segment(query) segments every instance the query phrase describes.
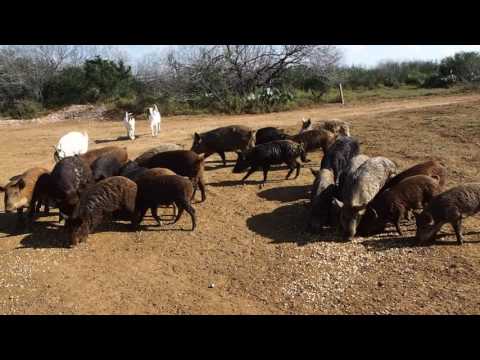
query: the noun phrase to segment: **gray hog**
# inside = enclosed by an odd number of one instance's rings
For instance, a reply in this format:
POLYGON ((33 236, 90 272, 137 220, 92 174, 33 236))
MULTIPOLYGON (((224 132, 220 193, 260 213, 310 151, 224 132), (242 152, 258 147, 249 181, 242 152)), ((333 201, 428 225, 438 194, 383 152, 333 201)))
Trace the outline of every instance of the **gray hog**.
POLYGON ((168 151, 183 150, 183 147, 179 145, 171 143, 165 143, 150 149, 147 151, 143 153, 134 160, 139 166, 143 167, 145 163, 147 163, 151 158, 157 154, 168 151))
POLYGON ((365 211, 368 204, 376 195, 388 180, 397 173, 397 166, 390 160, 384 157, 373 157, 364 162, 352 175, 344 179, 344 185, 341 192, 342 201, 335 199, 333 201, 334 206, 340 209, 340 225, 345 239, 352 240, 355 235, 357 227, 365 211))
POLYGON ((455 232, 458 244, 461 245, 464 239, 462 233, 462 219, 480 212, 480 183, 468 183, 453 188, 433 198, 421 214, 416 215, 416 224, 417 226, 416 237, 421 245, 429 241, 434 241, 435 236, 442 226, 447 223, 451 224, 455 232))
POLYGON ((204 159, 215 153, 218 153, 222 159, 224 167, 226 164, 225 152, 241 151, 243 152, 255 146, 255 131, 249 127, 238 125, 233 125, 215 129, 201 134, 195 133, 191 150, 199 154, 205 154, 204 159))

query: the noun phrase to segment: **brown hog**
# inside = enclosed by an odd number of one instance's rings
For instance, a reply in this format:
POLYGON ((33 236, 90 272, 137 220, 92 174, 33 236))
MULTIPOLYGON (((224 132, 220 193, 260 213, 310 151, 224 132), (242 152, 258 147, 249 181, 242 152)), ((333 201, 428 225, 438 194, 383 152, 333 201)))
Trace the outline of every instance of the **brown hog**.
POLYGON ((367 207, 366 213, 361 220, 357 231, 360 236, 368 236, 383 232, 387 223, 393 223, 399 235, 403 235, 400 228, 400 220, 406 216, 409 210, 419 210, 425 207, 431 200, 435 196, 441 193, 441 189, 437 180, 425 175, 416 175, 407 178, 385 191, 379 196, 374 199, 367 207))
POLYGON ((435 236, 442 226, 447 223, 451 224, 455 232, 458 245, 463 244, 464 238, 462 232, 462 219, 480 212, 480 183, 468 183, 450 189, 433 198, 421 214, 416 215, 416 222, 417 228, 416 237, 420 244, 435 240, 435 236))
MULTIPOLYGON (((305 148, 306 153, 316 150, 321 149, 325 155, 328 148, 335 142, 336 138, 335 134, 327 130, 322 129, 320 130, 311 130, 300 133, 296 135, 286 137, 289 138, 288 139, 298 143, 303 143, 305 148)), ((308 163, 311 160, 307 160, 308 163)))
POLYGON ((84 154, 78 156, 90 167, 96 159, 103 155, 104 155, 112 151, 118 151, 122 149, 126 151, 127 147, 110 146, 106 146, 108 147, 104 147, 88 151, 84 154))
POLYGON ((112 214, 117 211, 126 212, 133 216, 135 209, 135 203, 137 191, 137 185, 132 181, 124 177, 117 176, 106 179, 88 188, 81 196, 80 201, 71 215, 66 222, 66 228, 69 235, 70 243, 73 246, 86 240, 89 234, 100 224, 105 221, 105 216, 112 214))
POLYGON ((206 200, 204 173, 204 156, 189 150, 177 150, 175 151, 169 151, 157 154, 144 163, 143 166, 147 168, 166 168, 172 170, 178 175, 188 177, 192 182, 195 188, 192 196, 194 197, 198 186, 201 192, 202 202, 206 200))
POLYGON ((447 174, 447 170, 446 165, 439 161, 435 160, 430 160, 425 162, 418 164, 403 171, 391 179, 385 184, 380 193, 387 189, 392 187, 409 177, 417 175, 424 175, 432 177, 437 179, 440 187, 443 189, 445 185, 447 174))
POLYGON ((6 185, 0 187, 0 191, 5 193, 4 198, 5 212, 12 212, 16 210, 18 215, 17 220, 19 224, 23 222, 23 212, 26 207, 28 210, 28 214, 30 221, 33 216, 34 212, 39 210, 42 203, 48 212, 48 194, 40 189, 37 185, 38 180, 44 175, 48 176, 49 171, 43 168, 38 167, 34 167, 17 176, 12 177, 6 185))
POLYGON ((238 125, 233 125, 215 129, 201 134, 195 133, 191 150, 198 154, 205 154, 205 159, 214 153, 218 153, 222 159, 224 167, 226 164, 225 152, 242 151, 252 148, 255 144, 255 131, 249 127, 238 125))
MULTIPOLYGON (((185 210, 190 214, 192 222, 192 232, 195 228, 196 224, 195 210, 191 205, 191 200, 193 196, 193 186, 190 180, 178 175, 159 175, 154 172, 144 173, 137 181, 138 190, 137 194, 135 210, 135 217, 131 224, 137 228, 142 221, 147 210, 156 208, 160 205, 169 205, 173 203, 178 207, 178 213, 174 223, 178 221, 185 210)), ((157 217, 157 222, 161 224, 157 217)))

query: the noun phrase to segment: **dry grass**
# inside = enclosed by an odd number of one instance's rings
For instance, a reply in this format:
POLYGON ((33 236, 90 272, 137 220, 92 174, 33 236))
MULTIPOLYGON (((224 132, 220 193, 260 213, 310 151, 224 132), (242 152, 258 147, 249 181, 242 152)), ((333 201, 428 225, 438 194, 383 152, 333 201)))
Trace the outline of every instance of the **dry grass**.
MULTIPOLYGON (((304 232, 308 190, 313 178, 305 167, 297 180, 284 182, 285 170, 271 171, 269 183, 261 191, 256 183, 262 174, 253 175, 248 185, 238 185, 241 175, 231 174, 231 166, 224 169, 213 155, 207 165, 207 202, 196 205, 199 226, 195 232, 183 231, 191 226, 186 215, 177 225, 158 228, 150 218, 141 232, 130 233, 122 223, 104 225, 87 242, 73 249, 61 248, 63 234, 55 222, 56 216, 41 219, 30 234, 15 234, 12 215, 0 213, 0 313, 70 314, 195 313, 271 314, 300 313, 463 313, 479 313, 480 298, 477 285, 480 279, 479 219, 470 217, 465 223, 466 245, 456 247, 451 228, 443 228, 444 236, 436 246, 418 248, 412 239, 414 224, 403 224, 408 233, 401 239, 393 232, 348 243, 339 242, 332 231, 314 237, 304 232)), ((259 127, 272 125, 287 128, 291 133, 298 129, 302 116, 310 116, 315 119, 334 117, 351 121, 353 134, 360 139, 363 152, 371 156, 380 155, 389 157, 403 168, 428 158, 442 158, 449 167, 449 185, 478 179, 480 122, 476 119, 480 109, 480 95, 436 96, 345 106, 330 105, 315 109, 264 115, 173 117, 164 119, 160 139, 150 138, 147 122, 137 122, 139 137, 135 142, 113 140, 125 135, 121 122, 99 122, 94 119, 46 124, 3 126, 2 150, 0 154, 0 181, 35 165, 53 166, 51 147, 61 135, 70 130, 87 130, 95 147, 114 144, 126 144, 132 157, 160 142, 177 142, 189 148, 193 132, 236 123, 259 127)), ((322 154, 315 153, 307 167, 318 165, 322 154)))

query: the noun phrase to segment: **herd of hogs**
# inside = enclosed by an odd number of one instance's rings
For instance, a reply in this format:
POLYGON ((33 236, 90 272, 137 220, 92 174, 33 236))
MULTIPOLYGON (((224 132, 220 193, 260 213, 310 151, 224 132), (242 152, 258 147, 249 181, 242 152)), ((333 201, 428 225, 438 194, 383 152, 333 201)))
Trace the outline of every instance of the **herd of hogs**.
POLYGON ((198 188, 202 202, 206 200, 204 173, 204 159, 217 152, 226 167, 225 152, 235 151, 238 157, 232 173, 246 172, 242 182, 259 170, 264 171, 261 186, 266 183, 270 166, 286 164, 288 168, 287 180, 295 170, 295 179, 299 174, 302 162, 308 162, 307 153, 321 149, 324 155, 317 171, 311 169, 314 179, 311 191, 310 213, 305 225, 309 232, 317 233, 328 227, 339 229, 342 239, 350 240, 355 236, 369 236, 384 232, 387 224, 392 223, 402 236, 400 221, 415 216, 418 242, 423 244, 434 241, 436 234, 444 224, 450 223, 455 231, 458 244, 463 244, 462 219, 480 211, 480 183, 468 183, 445 190, 447 167, 440 161, 426 161, 403 171, 399 170, 394 162, 384 157, 370 157, 361 153, 359 142, 351 136, 349 123, 339 120, 315 122, 303 120, 301 131, 296 135, 288 135, 283 130, 272 127, 255 130, 239 125, 222 127, 200 134, 195 133, 191 150, 184 150, 176 144, 165 144, 158 146, 130 161, 126 147, 109 146, 62 158, 55 156, 56 164, 52 171, 36 167, 13 177, 0 190, 5 193, 5 212, 18 211, 18 226, 29 228, 43 205, 47 215, 51 206, 59 207, 59 221, 64 220, 69 245, 73 246, 83 241, 100 223, 117 219, 131 221, 132 231, 138 228, 148 210, 160 226, 162 221, 157 212, 159 206, 173 208, 173 223, 177 222, 185 211, 191 216, 192 232, 196 225, 195 209, 192 204, 198 188), (27 209, 27 217, 22 213, 27 209))

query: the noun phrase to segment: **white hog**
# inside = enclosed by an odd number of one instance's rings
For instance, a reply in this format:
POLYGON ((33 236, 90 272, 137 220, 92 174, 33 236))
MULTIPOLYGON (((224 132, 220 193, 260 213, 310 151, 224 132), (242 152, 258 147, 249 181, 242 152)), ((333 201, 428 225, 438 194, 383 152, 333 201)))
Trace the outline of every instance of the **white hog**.
POLYGON ((62 136, 55 148, 54 157, 55 163, 67 157, 87 153, 88 149, 89 138, 86 132, 81 133, 79 132, 70 132, 63 136, 62 136))

